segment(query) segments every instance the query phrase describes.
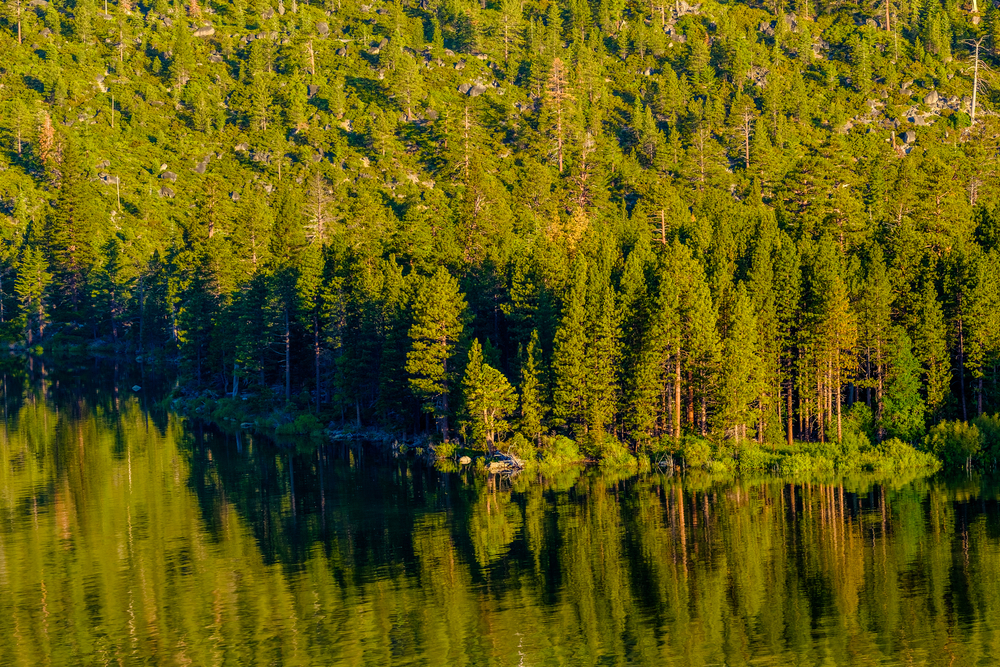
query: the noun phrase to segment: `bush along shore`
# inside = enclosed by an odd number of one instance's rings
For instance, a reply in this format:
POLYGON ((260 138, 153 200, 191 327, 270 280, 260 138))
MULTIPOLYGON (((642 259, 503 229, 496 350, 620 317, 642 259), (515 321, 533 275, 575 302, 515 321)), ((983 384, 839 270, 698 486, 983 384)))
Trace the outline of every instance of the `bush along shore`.
POLYGON ((219 397, 209 391, 196 394, 168 397, 163 403, 174 412, 215 424, 224 430, 243 429, 266 435, 281 444, 286 438, 301 446, 303 436, 316 443, 347 441, 377 443, 397 454, 421 456, 447 470, 470 466, 479 472, 508 473, 552 471, 568 465, 589 464, 622 472, 702 470, 715 475, 767 475, 801 476, 817 474, 870 473, 883 476, 975 469, 993 473, 1000 457, 1000 415, 984 415, 969 422, 944 420, 932 427, 920 441, 910 443, 893 436, 879 440, 869 407, 861 403, 851 407, 842 426, 842 440, 765 443, 687 435, 679 439, 665 438, 647 448, 628 447, 605 433, 599 442, 580 442, 561 435, 544 435, 534 444, 519 433, 493 444, 469 437, 468 424, 459 430, 465 437, 444 441, 427 433, 408 433, 373 427, 362 427, 336 420, 325 423, 309 410, 308 395, 288 405, 263 396, 219 397))

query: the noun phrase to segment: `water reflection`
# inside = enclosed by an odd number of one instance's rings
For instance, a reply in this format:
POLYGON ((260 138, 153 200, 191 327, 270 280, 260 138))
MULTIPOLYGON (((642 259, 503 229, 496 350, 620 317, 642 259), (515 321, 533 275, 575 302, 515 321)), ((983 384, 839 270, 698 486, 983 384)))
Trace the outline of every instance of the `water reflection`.
POLYGON ((484 665, 611 664, 996 664, 1000 599, 1000 486, 988 479, 894 479, 723 480, 697 476, 622 477, 574 468, 547 479, 519 479, 511 483, 440 471, 363 447, 275 448, 244 433, 218 433, 145 408, 146 396, 132 391, 135 369, 64 367, 60 373, 38 367, 8 370, 2 381, 6 417, 0 457, 0 664, 71 664, 101 662, 172 664, 453 664, 484 665))

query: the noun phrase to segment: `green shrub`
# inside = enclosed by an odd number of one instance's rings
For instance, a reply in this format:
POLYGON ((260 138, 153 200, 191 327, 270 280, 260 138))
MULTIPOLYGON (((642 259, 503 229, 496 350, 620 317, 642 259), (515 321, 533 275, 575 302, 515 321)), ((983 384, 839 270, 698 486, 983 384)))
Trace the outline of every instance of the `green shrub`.
POLYGON ((938 461, 933 455, 920 451, 896 438, 892 438, 861 454, 860 458, 861 462, 860 469, 878 473, 892 473, 923 468, 936 468, 940 465, 938 461))
POLYGON ((315 415, 307 414, 298 415, 292 422, 279 425, 276 429, 276 435, 311 435, 322 434, 323 426, 315 415))
POLYGON ((943 421, 933 427, 925 440, 926 449, 931 452, 948 468, 957 468, 966 466, 979 454, 982 446, 982 438, 977 425, 955 420, 957 421, 943 421))
POLYGON ((779 458, 771 451, 765 450, 755 443, 750 445, 745 446, 739 450, 738 465, 740 471, 766 471, 774 468, 779 458))
POLYGON ((973 420, 973 424, 979 429, 981 446, 982 450, 981 457, 986 462, 993 463, 996 459, 1000 458, 1000 413, 992 415, 982 415, 973 420))
POLYGON ((845 439, 849 435, 863 435, 870 440, 874 433, 875 421, 873 413, 870 407, 863 402, 858 401, 851 405, 844 415, 842 432, 845 439))
POLYGON ((727 461, 711 460, 705 466, 709 473, 718 474, 728 474, 733 472, 733 468, 731 465, 731 461, 727 461))
POLYGON ((526 460, 535 458, 536 450, 534 444, 520 433, 515 433, 513 437, 502 446, 503 451, 509 451, 516 455, 522 459, 526 460))
POLYGON ((850 430, 845 432, 837 453, 833 458, 836 462, 837 468, 843 471, 860 469, 862 461, 861 460, 864 453, 870 451, 872 447, 868 435, 862 431, 856 431, 850 430))
POLYGON ((556 436, 543 438, 543 460, 547 463, 552 463, 561 464, 581 461, 583 457, 576 442, 573 440, 564 436, 556 436))
POLYGON ((454 457, 458 447, 454 441, 445 441, 435 445, 435 454, 438 459, 450 459, 454 457))
POLYGON ((795 453, 785 457, 781 462, 781 471, 785 474, 798 474, 812 471, 813 467, 813 458, 807 453, 795 453))
POLYGON ((710 442, 702 437, 688 435, 683 438, 679 454, 683 459, 687 467, 695 468, 704 466, 708 461, 711 456, 712 451, 710 442))
POLYGON ((601 466, 607 468, 634 468, 637 462, 628 447, 622 443, 616 438, 609 434, 604 434, 599 441, 599 445, 601 466))

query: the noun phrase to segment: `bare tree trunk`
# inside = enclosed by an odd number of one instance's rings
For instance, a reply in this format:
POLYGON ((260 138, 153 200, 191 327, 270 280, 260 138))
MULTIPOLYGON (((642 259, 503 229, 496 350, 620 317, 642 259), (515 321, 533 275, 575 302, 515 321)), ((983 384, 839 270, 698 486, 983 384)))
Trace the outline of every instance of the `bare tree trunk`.
MULTIPOLYGON (((961 316, 958 321, 959 345, 959 357, 958 362, 960 386, 960 394, 962 410, 962 417, 965 422, 969 418, 967 417, 966 394, 964 376, 964 341, 963 324, 961 316)), ((961 297, 959 297, 959 305, 961 308, 961 297)))
POLYGON ((682 392, 681 381, 681 372, 680 345, 678 342, 677 349, 677 355, 675 367, 674 388, 674 436, 679 444, 681 437, 681 396, 682 392))
POLYGON ((316 410, 319 414, 321 401, 320 372, 320 347, 319 336, 318 317, 315 313, 313 317, 314 331, 314 352, 315 372, 316 410))
POLYGON ((836 388, 836 404, 837 426, 838 442, 842 442, 842 402, 841 373, 838 365, 836 388))
MULTIPOLYGON (((974 78, 972 95, 970 127, 974 127, 976 118, 977 95, 978 89, 979 50, 984 38, 980 38, 974 42, 975 46, 974 78)), ((973 0, 973 13, 978 12, 976 5, 976 0, 973 0)))
POLYGON ((285 329, 284 333, 285 363, 285 397, 286 403, 290 401, 290 324, 289 309, 286 304, 284 311, 284 317, 285 329))
POLYGON ((983 379, 981 376, 978 380, 977 405, 977 416, 982 416, 983 412, 983 379))
POLYGON ((793 444, 793 425, 794 421, 793 412, 793 388, 791 379, 789 378, 787 386, 787 443, 790 448, 793 444))

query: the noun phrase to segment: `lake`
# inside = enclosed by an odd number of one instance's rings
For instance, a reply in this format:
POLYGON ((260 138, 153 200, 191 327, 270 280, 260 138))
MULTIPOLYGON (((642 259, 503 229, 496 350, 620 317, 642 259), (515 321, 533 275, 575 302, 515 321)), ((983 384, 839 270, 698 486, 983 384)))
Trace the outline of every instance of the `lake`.
POLYGON ((547 478, 491 479, 473 472, 442 471, 413 458, 359 445, 279 447, 244 433, 222 433, 152 408, 155 392, 130 388, 157 382, 136 368, 68 366, 57 373, 34 361, 28 369, 10 368, 2 377, 5 423, 0 442, 0 665, 136 664, 176 665, 874 665, 994 665, 1000 661, 1000 484, 981 477, 730 479, 653 472, 637 476, 576 467, 547 478))

